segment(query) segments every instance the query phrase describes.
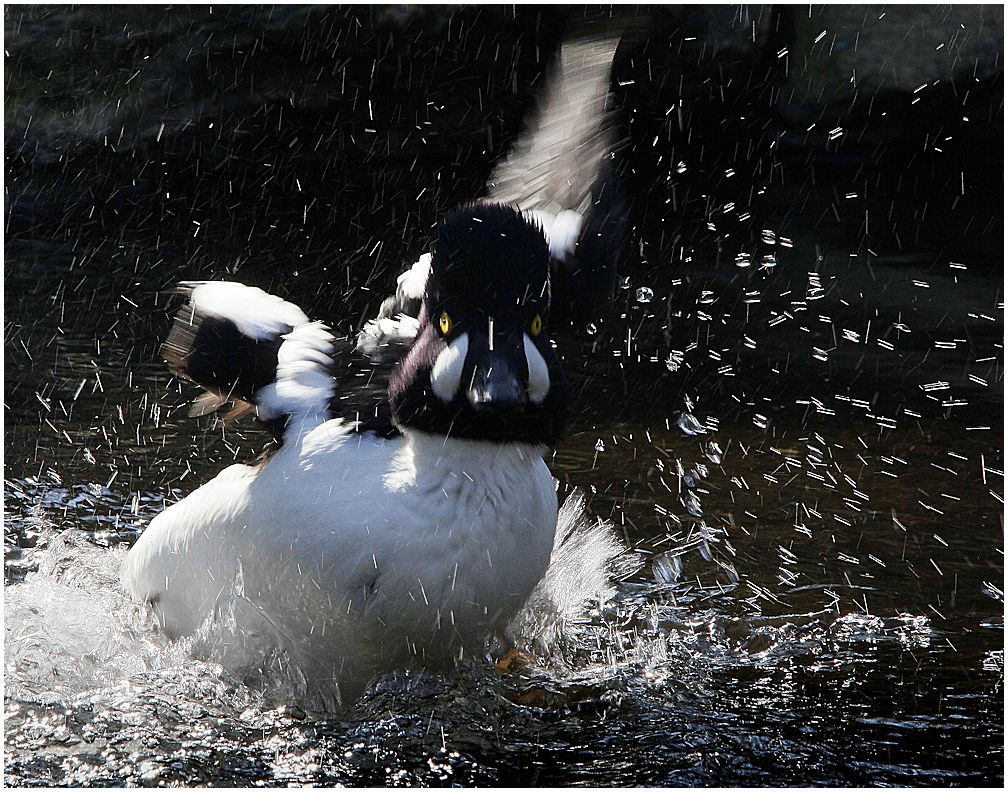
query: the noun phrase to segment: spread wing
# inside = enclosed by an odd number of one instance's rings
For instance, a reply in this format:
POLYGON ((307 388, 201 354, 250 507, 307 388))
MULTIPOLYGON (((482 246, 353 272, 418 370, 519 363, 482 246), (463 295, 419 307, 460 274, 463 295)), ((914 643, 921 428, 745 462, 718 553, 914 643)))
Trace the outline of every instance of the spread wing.
MULTIPOLYGON (((619 190, 611 158, 617 146, 613 111, 610 107, 610 73, 614 55, 629 22, 610 21, 606 26, 586 29, 564 41, 541 94, 538 108, 505 158, 495 168, 486 187, 486 200, 516 205, 542 226, 550 246, 554 275, 553 298, 560 305, 603 295, 615 275, 616 263, 628 237, 627 206, 619 190)), ((367 322, 358 337, 358 350, 379 362, 396 361, 408 347, 417 331, 416 321, 431 259, 427 253, 397 278, 396 292, 384 301, 376 318, 367 322)))
POLYGON ((372 385, 371 366, 354 355, 352 341, 336 338, 322 322, 311 322, 299 307, 257 288, 232 281, 184 282, 178 289, 188 300, 178 312, 160 352, 173 373, 202 387, 206 391, 193 402, 189 415, 205 415, 228 403, 235 405, 224 417, 225 421, 252 414, 281 441, 292 426, 301 432, 335 416, 364 421, 364 428, 390 433, 392 429, 388 414, 384 380, 372 385), (344 392, 353 394, 353 400, 340 397, 344 392), (340 380, 350 387, 338 388, 340 380))

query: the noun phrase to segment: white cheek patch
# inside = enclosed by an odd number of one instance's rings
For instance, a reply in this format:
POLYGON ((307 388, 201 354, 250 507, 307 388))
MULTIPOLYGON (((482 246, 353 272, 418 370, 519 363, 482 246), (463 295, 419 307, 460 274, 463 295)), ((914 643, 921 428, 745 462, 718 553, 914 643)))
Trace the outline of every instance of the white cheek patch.
POLYGON ((547 396, 550 386, 548 367, 543 357, 527 334, 523 334, 525 352, 528 370, 528 392, 529 400, 535 404, 541 404, 547 396))
POLYGON ((464 332, 451 342, 437 357, 431 371, 431 388, 435 395, 442 401, 446 403, 452 401, 458 391, 462 373, 468 350, 468 336, 464 332))

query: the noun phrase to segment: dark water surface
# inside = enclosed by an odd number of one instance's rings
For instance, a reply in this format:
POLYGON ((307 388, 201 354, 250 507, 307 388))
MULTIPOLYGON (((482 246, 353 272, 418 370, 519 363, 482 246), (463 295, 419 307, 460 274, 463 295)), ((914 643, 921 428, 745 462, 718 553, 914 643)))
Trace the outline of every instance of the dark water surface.
POLYGON ((515 136, 570 9, 420 11, 356 9, 7 10, 5 314, 5 781, 9 784, 285 784, 1002 785, 1004 716, 1002 75, 980 68, 912 94, 878 88, 841 110, 805 99, 783 67, 777 35, 805 36, 803 17, 769 20, 732 9, 668 12, 619 56, 613 86, 628 140, 620 159, 636 225, 615 298, 601 315, 568 320, 556 332, 573 393, 571 432, 550 464, 564 491, 584 490, 590 514, 610 520, 645 564, 607 604, 590 609, 567 656, 507 676, 480 662, 443 677, 406 674, 379 679, 351 711, 338 717, 305 711, 275 688, 250 686, 164 642, 117 588, 116 565, 152 516, 233 461, 251 461, 268 439, 250 426, 226 428, 185 417, 190 389, 171 378, 155 357, 171 316, 164 290, 180 279, 235 278, 281 294, 345 334, 355 331, 423 247, 437 214, 478 194, 494 160, 515 136))

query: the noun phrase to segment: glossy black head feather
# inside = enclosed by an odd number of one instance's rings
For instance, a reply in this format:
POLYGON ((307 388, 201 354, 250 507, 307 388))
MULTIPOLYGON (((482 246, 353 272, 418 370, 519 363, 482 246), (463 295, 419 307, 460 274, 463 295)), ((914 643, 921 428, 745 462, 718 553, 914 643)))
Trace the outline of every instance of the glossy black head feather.
POLYGON ((550 305, 550 266, 549 249, 542 229, 513 206, 489 203, 475 203, 456 209, 439 222, 433 247, 431 272, 423 299, 429 314, 437 318, 441 309, 453 308, 458 312, 469 307, 501 315, 516 315, 521 311, 538 310, 544 317, 550 305))
POLYGON ((390 379, 389 399, 397 425, 461 438, 556 445, 566 425, 566 388, 558 358, 545 329, 550 305, 550 252, 542 229, 513 206, 482 203, 464 206, 450 213, 438 224, 416 341, 390 379), (456 375, 459 385, 450 398, 436 395, 431 373, 442 354, 457 341, 464 341, 467 352, 456 375), (503 368, 514 377, 521 395, 515 404, 491 399, 482 404, 479 392, 486 391, 503 368), (535 366, 548 370, 548 391, 536 399, 532 383, 535 366))

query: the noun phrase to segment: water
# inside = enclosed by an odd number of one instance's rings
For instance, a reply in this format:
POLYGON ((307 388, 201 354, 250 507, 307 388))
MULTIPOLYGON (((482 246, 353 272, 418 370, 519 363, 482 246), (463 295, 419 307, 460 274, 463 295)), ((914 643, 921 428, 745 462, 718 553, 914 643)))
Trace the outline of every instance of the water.
MULTIPOLYGON (((929 90, 912 110, 885 95, 856 123, 825 123, 812 141, 771 113, 775 92, 745 57, 655 47, 616 65, 633 146, 626 153, 636 226, 616 301, 600 316, 569 321, 557 338, 572 385, 572 431, 550 463, 562 492, 583 491, 587 515, 609 521, 641 564, 601 606, 588 600, 548 656, 503 673, 479 660, 446 675, 394 674, 378 679, 348 712, 314 711, 283 657, 265 658, 258 674, 239 678, 212 660, 194 660, 192 644, 168 645, 117 585, 118 560, 154 514, 233 461, 252 459, 268 440, 260 431, 186 418, 188 391, 155 360, 170 317, 164 289, 181 278, 233 277, 274 290, 347 333, 375 311, 403 263, 415 257, 437 212, 475 194, 528 104, 525 93, 558 35, 550 19, 524 16, 503 26, 495 59, 500 9, 408 24, 335 10, 310 19, 232 11, 226 19, 129 17, 137 41, 150 42, 161 25, 211 43, 185 96, 166 101, 161 58, 187 56, 150 46, 152 73, 129 82, 138 54, 101 39, 116 70, 103 77, 145 122, 118 143, 80 129, 113 111, 106 101, 86 104, 70 122, 36 109, 27 128, 14 92, 5 271, 5 780, 11 784, 329 784, 1000 785, 1003 778, 1003 311, 1000 182, 984 187, 991 165, 977 119, 1002 129, 999 81, 962 91, 929 90), (343 90, 289 99, 227 91, 235 75, 312 85, 325 43, 338 35, 345 48, 343 90), (212 102, 188 125, 174 117, 217 82, 232 105, 212 102), (944 123, 944 152, 927 152, 916 143, 944 123), (894 137, 888 126, 893 106, 918 126, 894 137), (951 127, 946 100, 971 121, 951 127)), ((31 84, 26 50, 36 32, 60 21, 7 11, 15 87, 31 84)))

